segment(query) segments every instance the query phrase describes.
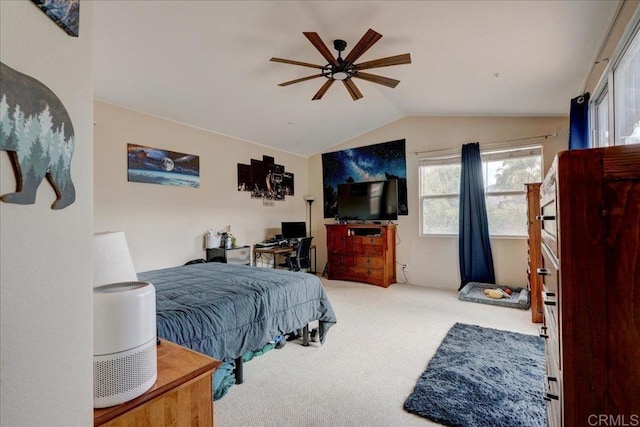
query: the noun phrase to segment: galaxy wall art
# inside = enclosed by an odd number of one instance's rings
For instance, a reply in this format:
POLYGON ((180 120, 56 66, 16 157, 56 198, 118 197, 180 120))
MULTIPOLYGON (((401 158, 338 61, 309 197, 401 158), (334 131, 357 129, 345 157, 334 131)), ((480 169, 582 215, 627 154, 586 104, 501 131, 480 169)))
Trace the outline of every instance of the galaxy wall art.
POLYGON ((408 215, 406 169, 405 146, 405 139, 322 154, 324 218, 334 218, 338 215, 337 204, 337 189, 339 184, 358 182, 382 181, 392 179, 398 179, 398 215, 408 215))
POLYGON ((165 185, 199 188, 200 184, 199 169, 199 156, 175 152, 162 149, 132 144, 127 144, 128 160, 128 181, 165 185))

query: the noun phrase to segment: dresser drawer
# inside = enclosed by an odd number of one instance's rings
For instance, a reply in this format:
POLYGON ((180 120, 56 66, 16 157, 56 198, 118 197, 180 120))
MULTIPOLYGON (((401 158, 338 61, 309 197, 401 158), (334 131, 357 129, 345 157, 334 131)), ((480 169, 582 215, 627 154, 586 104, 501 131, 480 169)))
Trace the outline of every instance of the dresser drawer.
POLYGON ((542 240, 548 247, 555 257, 558 258, 557 230, 556 207, 555 200, 551 200, 547 202, 547 204, 541 206, 541 215, 536 218, 541 222, 541 236, 542 240))
POLYGON ((350 266, 354 265, 354 261, 355 257, 353 255, 349 255, 341 253, 329 253, 329 264, 332 266, 350 266))
POLYGON ((547 338, 545 341, 546 346, 545 347, 548 360, 548 371, 555 373, 561 370, 561 358, 560 360, 561 337, 559 333, 558 313, 558 309, 557 305, 552 305, 555 299, 544 294, 543 291, 543 300, 544 322, 546 329, 547 338))
POLYGON ((547 425, 551 427, 562 427, 562 396, 561 378, 555 378, 555 381, 547 378, 543 392, 543 398, 546 404, 547 420, 547 425))
POLYGON ((364 277, 375 280, 382 280, 384 277, 384 270, 381 268, 376 268, 364 266, 354 266, 351 270, 354 275, 364 277))
POLYGON ((555 165, 554 165, 542 184, 541 189, 540 214, 536 217, 541 223, 541 236, 543 243, 544 241, 557 259, 558 257, 558 240, 557 195, 555 165))
POLYGON ((375 268, 384 268, 384 258, 377 256, 368 256, 356 255, 354 264, 356 267, 375 268))
POLYGON ((353 243, 353 251, 355 254, 370 255, 382 255, 384 252, 384 247, 382 238, 378 237, 355 237, 353 243))
POLYGON ((537 269, 535 273, 541 277, 544 290, 549 293, 551 293, 558 297, 559 287, 559 280, 558 267, 555 261, 555 257, 550 252, 548 247, 544 244, 542 246, 542 267, 537 269))

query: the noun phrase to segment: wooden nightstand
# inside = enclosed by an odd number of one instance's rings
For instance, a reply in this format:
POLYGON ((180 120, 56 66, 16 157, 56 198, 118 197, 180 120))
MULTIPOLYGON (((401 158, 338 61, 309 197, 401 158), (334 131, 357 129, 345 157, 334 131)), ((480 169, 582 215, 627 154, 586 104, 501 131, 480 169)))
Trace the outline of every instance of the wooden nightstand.
POLYGON ((212 374, 222 362, 165 340, 161 340, 161 344, 157 347, 158 371, 157 381, 149 391, 135 399, 117 406, 101 409, 94 409, 94 426, 113 427, 135 426, 140 427, 197 426, 213 426, 212 374))

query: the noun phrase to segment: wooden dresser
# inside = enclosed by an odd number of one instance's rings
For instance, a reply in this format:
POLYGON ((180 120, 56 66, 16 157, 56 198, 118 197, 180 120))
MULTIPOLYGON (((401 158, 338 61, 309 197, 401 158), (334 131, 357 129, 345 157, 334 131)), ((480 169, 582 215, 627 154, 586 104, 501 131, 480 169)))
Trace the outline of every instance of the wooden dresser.
POLYGON ((548 423, 553 426, 632 425, 640 420, 640 145, 561 152, 556 158, 541 187, 541 206, 543 267, 538 271, 543 279, 544 324, 540 335, 546 338, 547 370, 544 398, 547 403, 548 423))
POLYGON ((221 362, 209 357, 163 339, 157 349, 158 369, 157 381, 146 393, 128 402, 112 407, 94 410, 94 427, 177 427, 187 426, 198 427, 213 427, 213 409, 212 374, 221 362))
POLYGON ((386 287, 396 282, 395 225, 391 224, 386 225, 368 224, 327 224, 328 278, 332 280, 345 280, 362 282, 386 287))
POLYGON ((537 269, 542 267, 541 242, 541 225, 537 217, 540 213, 540 187, 541 183, 525 183, 527 202, 528 248, 528 260, 527 273, 528 287, 531 303, 531 314, 533 323, 543 323, 542 285, 542 279, 537 273, 537 269))

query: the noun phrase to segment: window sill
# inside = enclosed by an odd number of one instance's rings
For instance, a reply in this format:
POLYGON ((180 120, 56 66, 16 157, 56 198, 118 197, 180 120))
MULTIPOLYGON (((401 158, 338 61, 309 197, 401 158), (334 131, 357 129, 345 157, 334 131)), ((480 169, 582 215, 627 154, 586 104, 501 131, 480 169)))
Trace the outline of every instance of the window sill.
MULTIPOLYGON (((513 235, 492 235, 489 239, 510 240, 526 240, 529 236, 513 235)), ((420 234, 419 237, 432 238, 432 237, 439 238, 458 238, 458 234, 420 234)))

